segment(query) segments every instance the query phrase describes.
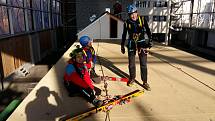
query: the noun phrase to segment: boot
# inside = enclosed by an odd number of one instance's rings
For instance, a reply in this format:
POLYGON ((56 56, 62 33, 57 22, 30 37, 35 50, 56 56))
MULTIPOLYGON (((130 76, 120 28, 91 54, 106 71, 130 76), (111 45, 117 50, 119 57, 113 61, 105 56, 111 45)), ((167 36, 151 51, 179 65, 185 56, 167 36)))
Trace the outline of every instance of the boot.
POLYGON ((127 86, 132 86, 134 84, 135 80, 133 79, 129 79, 128 83, 127 81, 127 86))
POLYGON ((143 83, 143 87, 148 91, 151 91, 151 89, 148 83, 143 83))
POLYGON ((99 100, 96 98, 95 98, 92 103, 95 107, 99 107, 103 105, 103 101, 99 100))

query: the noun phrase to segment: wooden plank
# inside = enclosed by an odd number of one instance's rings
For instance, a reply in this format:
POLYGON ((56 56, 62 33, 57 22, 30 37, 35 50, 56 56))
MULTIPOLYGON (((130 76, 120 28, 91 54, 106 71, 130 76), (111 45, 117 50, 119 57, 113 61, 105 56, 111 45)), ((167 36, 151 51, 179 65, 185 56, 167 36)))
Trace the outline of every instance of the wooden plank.
POLYGON ((30 52, 29 39, 28 40, 27 36, 21 36, 23 37, 14 38, 13 40, 15 44, 14 46, 14 50, 16 50, 16 52, 14 54, 14 60, 15 68, 19 68, 22 65, 27 62, 30 62, 31 58, 30 56, 30 52))
POLYGON ((20 37, 15 37, 7 39, 8 40, 1 41, 0 45, 1 49, 1 62, 2 70, 4 77, 8 76, 10 74, 25 63, 28 62, 30 62, 31 59, 30 54, 30 50, 28 36, 18 36, 20 37))
POLYGON ((12 55, 13 51, 12 45, 11 45, 12 43, 8 40, 4 40, 6 41, 2 41, 2 48, 1 52, 2 60, 3 71, 4 77, 8 76, 14 69, 15 71, 14 60, 14 59, 12 55), (11 46, 8 46, 9 45, 11 46))

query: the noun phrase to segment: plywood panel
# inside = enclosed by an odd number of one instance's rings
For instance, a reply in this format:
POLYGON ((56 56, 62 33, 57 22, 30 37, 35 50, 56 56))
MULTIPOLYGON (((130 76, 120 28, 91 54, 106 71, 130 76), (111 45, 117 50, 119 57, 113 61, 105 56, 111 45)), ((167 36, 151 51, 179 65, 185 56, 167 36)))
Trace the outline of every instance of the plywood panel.
POLYGON ((11 43, 9 40, 5 40, 3 41, 2 41, 0 45, 1 45, 1 54, 2 62, 3 74, 4 76, 8 76, 14 69, 15 71, 14 60, 14 59, 12 55, 13 51, 13 46, 12 48, 11 43))
POLYGON ((25 63, 28 62, 30 62, 31 58, 30 57, 30 50, 28 36, 18 36, 20 37, 15 37, 4 40, 0 42, 1 62, 2 70, 4 77, 8 76, 10 74, 25 63))
POLYGON ((16 53, 14 53, 14 58, 15 68, 19 68, 22 65, 27 62, 30 62, 31 59, 30 54, 29 40, 27 36, 21 36, 23 37, 13 38, 12 41, 13 41, 15 45, 14 46, 14 50, 16 50, 16 53))

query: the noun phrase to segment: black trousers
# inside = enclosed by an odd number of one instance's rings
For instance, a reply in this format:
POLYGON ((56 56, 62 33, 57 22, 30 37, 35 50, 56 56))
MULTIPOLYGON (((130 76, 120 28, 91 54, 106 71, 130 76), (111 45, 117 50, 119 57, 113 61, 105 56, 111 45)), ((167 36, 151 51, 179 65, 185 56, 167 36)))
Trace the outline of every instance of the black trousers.
POLYGON ((64 81, 64 84, 69 93, 69 95, 73 96, 71 95, 76 94, 80 94, 82 96, 88 101, 92 103, 95 98, 96 98, 94 92, 91 88, 85 88, 87 89, 83 88, 82 88, 72 83, 73 82, 64 81))
MULTIPOLYGON (((143 83, 147 83, 147 54, 146 54, 142 51, 139 53, 138 53, 140 64, 140 68, 141 72, 140 75, 141 73, 141 78, 143 82, 143 83)), ((130 80, 131 79, 135 79, 136 77, 136 66, 135 61, 136 49, 132 49, 134 50, 128 50, 129 67, 130 80)))

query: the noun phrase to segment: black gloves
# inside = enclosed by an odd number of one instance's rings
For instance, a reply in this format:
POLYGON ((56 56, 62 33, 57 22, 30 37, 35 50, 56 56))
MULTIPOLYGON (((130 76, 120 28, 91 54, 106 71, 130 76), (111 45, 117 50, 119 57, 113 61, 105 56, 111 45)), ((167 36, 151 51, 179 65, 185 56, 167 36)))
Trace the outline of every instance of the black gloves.
POLYGON ((124 45, 121 45, 121 53, 124 54, 125 53, 125 49, 124 45))

